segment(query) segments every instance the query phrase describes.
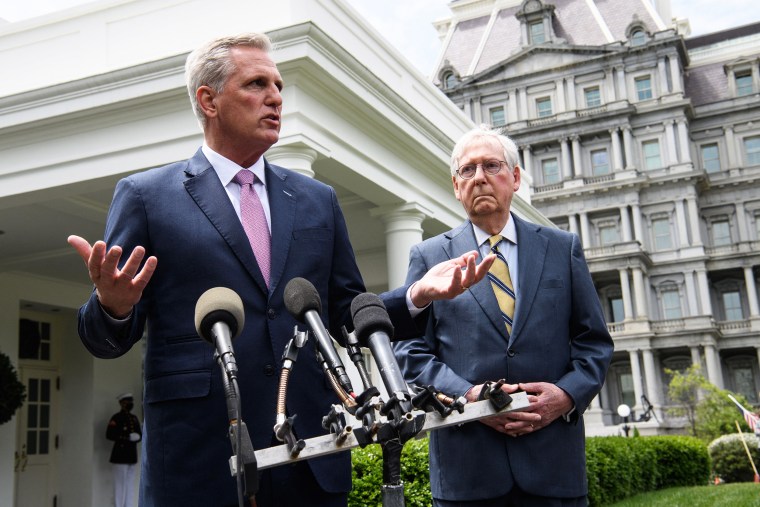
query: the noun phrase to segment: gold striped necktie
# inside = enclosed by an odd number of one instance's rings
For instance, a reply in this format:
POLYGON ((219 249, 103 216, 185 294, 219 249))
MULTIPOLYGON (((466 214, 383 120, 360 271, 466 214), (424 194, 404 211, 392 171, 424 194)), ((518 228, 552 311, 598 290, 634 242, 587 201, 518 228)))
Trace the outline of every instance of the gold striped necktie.
POLYGON ((502 235, 494 235, 489 238, 491 250, 497 257, 489 270, 488 277, 490 281, 499 305, 504 322, 506 326, 508 335, 511 335, 515 304, 515 295, 508 267, 507 261, 504 255, 499 251, 498 246, 502 239, 502 235))

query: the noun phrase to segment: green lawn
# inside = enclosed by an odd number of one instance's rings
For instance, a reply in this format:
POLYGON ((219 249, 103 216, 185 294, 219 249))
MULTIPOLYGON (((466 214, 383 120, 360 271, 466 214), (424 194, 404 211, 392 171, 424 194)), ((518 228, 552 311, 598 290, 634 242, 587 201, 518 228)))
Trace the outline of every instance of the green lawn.
POLYGON ((639 495, 614 504, 608 507, 741 507, 760 507, 760 484, 750 483, 736 483, 717 485, 673 488, 639 495))

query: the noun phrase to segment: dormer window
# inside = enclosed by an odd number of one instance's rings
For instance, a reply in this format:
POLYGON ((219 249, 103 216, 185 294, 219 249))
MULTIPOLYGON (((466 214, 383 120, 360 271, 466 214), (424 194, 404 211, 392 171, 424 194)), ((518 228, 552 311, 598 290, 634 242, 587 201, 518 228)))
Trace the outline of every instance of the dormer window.
POLYGON ((456 77, 453 73, 449 72, 444 77, 444 81, 443 79, 445 89, 451 89, 455 87, 457 83, 457 81, 456 77))
POLYGON ((445 60, 438 74, 440 85, 443 90, 451 90, 455 88, 460 82, 459 75, 453 67, 448 60, 445 60))
POLYGON ((553 23, 555 6, 547 4, 540 0, 523 0, 520 9, 514 16, 520 21, 521 29, 521 46, 527 46, 538 45, 546 43, 560 43, 565 41, 556 37, 553 30, 553 23))
POLYGON ((645 44, 647 40, 647 36, 646 32, 642 29, 635 29, 630 36, 630 40, 631 46, 640 46, 645 44))

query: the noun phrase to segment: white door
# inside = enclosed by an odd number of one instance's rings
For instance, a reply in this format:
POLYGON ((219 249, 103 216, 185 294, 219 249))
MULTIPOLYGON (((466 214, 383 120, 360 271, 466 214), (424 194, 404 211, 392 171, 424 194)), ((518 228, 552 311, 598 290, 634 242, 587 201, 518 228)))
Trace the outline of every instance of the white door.
POLYGON ((49 323, 36 322, 41 326, 41 342, 36 349, 39 353, 36 357, 19 358, 19 377, 26 387, 26 401, 17 414, 18 429, 17 434, 15 468, 15 507, 56 507, 57 502, 55 456, 58 438, 56 425, 57 405, 57 384, 58 372, 52 359, 49 323))

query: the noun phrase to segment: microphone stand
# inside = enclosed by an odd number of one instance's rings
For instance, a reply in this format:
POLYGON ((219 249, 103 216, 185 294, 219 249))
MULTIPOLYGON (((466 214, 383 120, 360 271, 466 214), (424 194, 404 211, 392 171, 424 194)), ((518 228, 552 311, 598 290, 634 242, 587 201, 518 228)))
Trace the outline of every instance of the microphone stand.
POLYGON ((231 474, 236 476, 238 501, 239 507, 244 507, 244 496, 253 497, 258 490, 258 475, 256 455, 246 426, 242 419, 242 411, 236 375, 229 375, 223 360, 216 352, 215 357, 222 371, 222 379, 227 407, 228 418, 230 422, 229 434, 233 452, 229 462, 231 474))

